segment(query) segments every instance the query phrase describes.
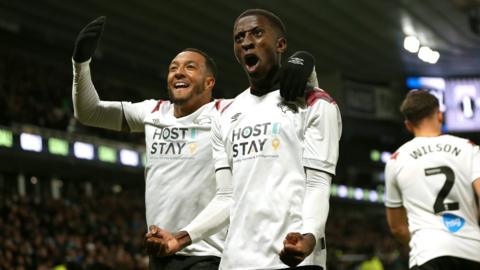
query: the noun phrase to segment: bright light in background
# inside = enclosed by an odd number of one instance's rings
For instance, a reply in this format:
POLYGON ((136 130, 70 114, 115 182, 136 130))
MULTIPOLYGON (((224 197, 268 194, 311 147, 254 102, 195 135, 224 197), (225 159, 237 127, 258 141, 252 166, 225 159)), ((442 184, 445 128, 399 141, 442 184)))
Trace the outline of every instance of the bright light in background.
POLYGON ((370 151, 370 157, 372 161, 376 162, 380 161, 381 155, 380 151, 375 149, 374 149, 370 151))
POLYGON ((49 138, 48 141, 48 148, 50 153, 58 155, 67 156, 69 151, 69 148, 68 141, 62 139, 56 138, 49 138))
POLYGON ((25 133, 21 133, 20 138, 20 144, 22 149, 31 151, 40 152, 42 151, 42 140, 41 136, 32 134, 25 133))
POLYGON ((94 158, 94 148, 92 144, 85 143, 81 142, 75 142, 74 145, 74 154, 77 158, 91 160, 94 158))
POLYGON ((338 188, 338 196, 341 198, 345 198, 347 195, 348 191, 347 187, 343 185, 339 185, 338 188))
POLYGON ((431 64, 435 64, 439 59, 440 55, 439 52, 433 50, 427 46, 423 46, 419 49, 418 53, 418 57, 423 61, 431 64))
POLYGON ((99 146, 98 149, 98 154, 99 160, 106 162, 113 163, 115 163, 117 160, 116 150, 114 148, 110 147, 103 146, 99 146))
POLYGON ((30 179, 31 183, 34 185, 38 183, 38 178, 34 176, 33 175, 30 179))
POLYGON ((13 134, 11 131, 7 130, 0 129, 0 146, 11 147, 13 146, 13 134))
POLYGON ((137 153, 135 151, 126 149, 122 149, 121 151, 120 149, 120 161, 123 165, 136 166, 139 164, 139 157, 137 153))
POLYGON ((147 163, 147 156, 144 152, 142 155, 142 165, 145 167, 147 163))
POLYGON ((404 40, 404 48, 408 51, 412 53, 417 53, 419 49, 420 45, 420 41, 415 37, 413 36, 406 36, 404 40))
POLYGON ((361 200, 362 199, 364 195, 363 194, 363 190, 360 188, 355 188, 354 194, 354 198, 357 200, 361 200))
POLYGON ((387 163, 391 156, 391 153, 386 151, 383 151, 381 154, 381 159, 383 163, 387 163))
POLYGON ((417 88, 424 88, 424 87, 428 88, 432 88, 441 90, 445 90, 446 86, 446 84, 445 79, 444 79, 440 77, 408 77, 407 80, 407 86, 412 89, 417 88))
POLYGON ((369 193, 369 200, 372 202, 376 202, 378 199, 378 195, 376 191, 372 190, 369 193))

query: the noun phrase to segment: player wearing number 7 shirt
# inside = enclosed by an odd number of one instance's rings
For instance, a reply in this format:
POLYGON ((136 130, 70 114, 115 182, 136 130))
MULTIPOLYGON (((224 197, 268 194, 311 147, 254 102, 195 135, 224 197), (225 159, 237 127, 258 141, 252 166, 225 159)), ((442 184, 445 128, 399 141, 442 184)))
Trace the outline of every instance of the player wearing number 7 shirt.
POLYGON ((465 139, 454 136, 441 134, 442 118, 437 99, 427 92, 417 90, 409 93, 401 105, 401 111, 405 117, 406 128, 414 134, 414 138, 400 147, 387 163, 385 171, 387 219, 390 229, 395 237, 402 243, 410 245, 410 269, 480 269, 480 236, 478 199, 474 195, 480 196, 480 151, 478 146, 465 139))

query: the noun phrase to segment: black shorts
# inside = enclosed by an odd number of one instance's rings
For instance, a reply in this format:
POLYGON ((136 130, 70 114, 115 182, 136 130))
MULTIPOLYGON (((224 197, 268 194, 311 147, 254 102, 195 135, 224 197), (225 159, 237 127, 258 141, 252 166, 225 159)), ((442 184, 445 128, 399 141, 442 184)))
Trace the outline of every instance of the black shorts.
POLYGON ((163 257, 159 258, 159 257, 150 256, 149 270, 217 270, 219 266, 220 258, 215 256, 189 256, 173 255, 175 256, 163 257))
POLYGON ((465 259, 451 256, 441 256, 443 257, 438 257, 431 260, 419 266, 415 266, 410 269, 412 270, 480 270, 480 262, 465 259))

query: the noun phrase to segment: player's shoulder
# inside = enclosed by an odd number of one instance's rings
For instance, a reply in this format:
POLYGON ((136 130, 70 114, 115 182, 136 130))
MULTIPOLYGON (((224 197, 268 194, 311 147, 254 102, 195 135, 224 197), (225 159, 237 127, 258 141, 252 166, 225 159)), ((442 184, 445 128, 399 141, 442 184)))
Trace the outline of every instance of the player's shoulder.
POLYGON ((447 134, 443 134, 445 135, 441 135, 442 139, 444 139, 444 140, 458 143, 463 144, 470 146, 476 146, 477 144, 472 141, 472 140, 460 137, 453 135, 447 134))
POLYGON ((319 102, 324 102, 325 104, 329 104, 336 105, 336 101, 332 98, 328 92, 320 88, 316 87, 311 90, 307 92, 306 98, 306 102, 308 107, 312 107, 313 106, 319 102))
POLYGON ((397 163, 397 161, 402 160, 406 153, 408 153, 412 147, 414 147, 415 143, 414 139, 410 140, 411 141, 406 142, 395 150, 390 156, 387 161, 387 165, 389 163, 397 163))
POLYGON ((218 99, 214 101, 214 107, 216 111, 217 111, 221 114, 225 112, 230 106, 233 103, 234 99, 218 99))
POLYGON ((149 103, 145 104, 147 109, 151 112, 149 113, 161 112, 162 110, 160 109, 165 108, 169 108, 171 105, 170 101, 166 100, 159 99, 157 100, 152 99, 150 100, 145 101, 149 103))

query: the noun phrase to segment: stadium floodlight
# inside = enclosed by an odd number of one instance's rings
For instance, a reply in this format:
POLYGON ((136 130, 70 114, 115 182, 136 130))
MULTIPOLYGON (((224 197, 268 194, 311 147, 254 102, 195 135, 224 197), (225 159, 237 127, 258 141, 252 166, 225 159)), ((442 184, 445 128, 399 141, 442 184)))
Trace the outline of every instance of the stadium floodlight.
POLYGON ((132 150, 125 149, 121 149, 120 152, 120 160, 121 164, 131 166, 138 166, 139 162, 139 156, 137 152, 132 150))
POLYGON ((111 147, 103 146, 99 146, 98 149, 98 154, 99 160, 104 162, 115 163, 117 160, 117 153, 115 149, 111 147))
POLYGON ((94 147, 92 144, 81 142, 74 142, 74 154, 76 158, 83 159, 92 160, 94 157, 94 147))
POLYGON ((427 46, 423 46, 419 49, 418 53, 418 57, 423 61, 431 64, 435 64, 439 59, 440 57, 440 53, 437 51, 433 50, 427 46))
POLYGON ((9 148, 13 146, 13 134, 12 132, 8 130, 0 129, 0 146, 9 147, 9 148))
POLYGON ((42 150, 42 139, 40 135, 25 133, 21 133, 20 136, 20 145, 23 150, 25 150, 37 152, 41 152, 42 150))
POLYGON ((49 138, 48 141, 48 149, 51 154, 59 155, 63 156, 67 156, 69 152, 69 146, 67 141, 65 140, 60 139, 56 138, 49 138))
POLYGON ((408 51, 412 53, 417 53, 420 47, 420 42, 416 37, 412 36, 406 36, 404 40, 404 48, 408 51))

